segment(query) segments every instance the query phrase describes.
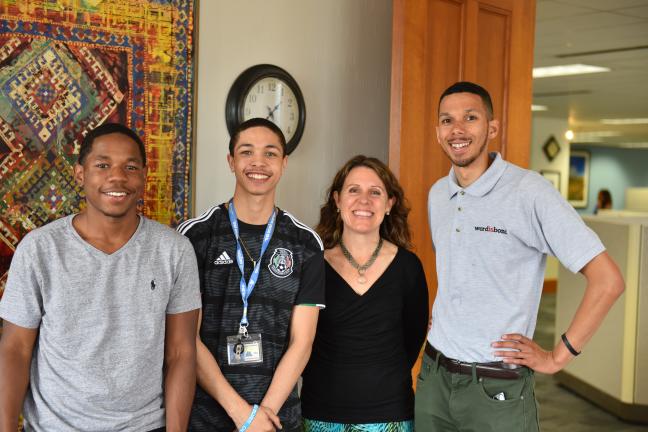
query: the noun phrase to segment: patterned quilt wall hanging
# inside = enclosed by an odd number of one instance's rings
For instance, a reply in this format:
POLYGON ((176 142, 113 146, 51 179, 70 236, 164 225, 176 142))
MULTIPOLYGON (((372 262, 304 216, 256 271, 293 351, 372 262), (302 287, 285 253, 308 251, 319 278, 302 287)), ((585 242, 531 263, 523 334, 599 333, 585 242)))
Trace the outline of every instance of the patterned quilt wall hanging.
POLYGON ((72 169, 82 137, 91 129, 105 122, 120 122, 128 125, 142 136, 146 145, 149 172, 142 211, 145 215, 162 223, 173 226, 188 217, 191 203, 190 175, 192 142, 193 26, 193 0, 0 0, 0 296, 5 285, 12 254, 21 238, 29 231, 57 218, 80 210, 81 191, 74 182, 72 169))

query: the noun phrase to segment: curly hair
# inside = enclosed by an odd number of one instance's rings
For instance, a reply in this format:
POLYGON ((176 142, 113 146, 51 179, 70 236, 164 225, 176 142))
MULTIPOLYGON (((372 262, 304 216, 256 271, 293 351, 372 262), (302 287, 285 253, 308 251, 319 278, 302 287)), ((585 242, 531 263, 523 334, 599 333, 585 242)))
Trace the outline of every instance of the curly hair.
POLYGON ((410 232, 407 220, 410 209, 401 186, 395 176, 385 164, 378 159, 361 155, 357 155, 349 160, 336 174, 327 192, 327 200, 320 210, 320 219, 316 229, 323 241, 325 248, 329 249, 338 244, 342 236, 343 225, 334 197, 335 192, 340 193, 347 177, 352 170, 357 167, 366 167, 372 169, 378 176, 384 184, 389 199, 395 199, 389 215, 386 215, 379 228, 380 236, 400 247, 410 249, 412 245, 410 232))

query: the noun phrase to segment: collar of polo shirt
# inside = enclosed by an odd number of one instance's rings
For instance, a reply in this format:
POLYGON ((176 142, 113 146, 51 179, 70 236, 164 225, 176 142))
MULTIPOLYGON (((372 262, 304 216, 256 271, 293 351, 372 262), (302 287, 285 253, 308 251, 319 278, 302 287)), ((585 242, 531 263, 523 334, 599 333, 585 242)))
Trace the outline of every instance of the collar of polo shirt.
POLYGON ((506 169, 506 164, 498 152, 492 152, 488 155, 493 161, 485 172, 473 183, 466 188, 465 189, 460 186, 455 175, 453 168, 451 168, 448 177, 448 186, 449 198, 451 198, 461 191, 465 191, 466 194, 477 197, 483 196, 490 192, 501 177, 506 169))

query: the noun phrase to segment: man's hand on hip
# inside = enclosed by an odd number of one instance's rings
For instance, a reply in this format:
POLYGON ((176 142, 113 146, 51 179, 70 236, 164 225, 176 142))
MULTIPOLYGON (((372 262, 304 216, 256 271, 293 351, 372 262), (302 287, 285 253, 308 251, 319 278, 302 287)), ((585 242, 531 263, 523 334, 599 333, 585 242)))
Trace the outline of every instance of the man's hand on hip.
POLYGON ((532 340, 520 334, 504 334, 501 341, 495 341, 490 345, 494 348, 502 348, 511 349, 511 351, 495 351, 494 355, 502 359, 504 363, 519 365, 528 367, 537 372, 548 374, 554 374, 563 368, 566 363, 560 362, 555 358, 553 351, 546 351, 532 340))

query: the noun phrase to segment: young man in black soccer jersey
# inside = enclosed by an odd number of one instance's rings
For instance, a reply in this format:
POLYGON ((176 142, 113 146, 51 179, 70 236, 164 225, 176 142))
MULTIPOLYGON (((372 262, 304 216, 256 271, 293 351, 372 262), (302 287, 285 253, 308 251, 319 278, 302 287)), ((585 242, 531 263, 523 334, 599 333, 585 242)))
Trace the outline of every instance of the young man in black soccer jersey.
POLYGON ((178 230, 190 239, 197 254, 203 303, 198 345, 198 386, 190 422, 190 431, 270 431, 281 429, 288 431, 301 429, 301 414, 296 383, 309 358, 319 311, 324 302, 324 265, 322 244, 317 234, 291 215, 275 206, 275 190, 287 163, 285 139, 280 129, 267 119, 255 118, 242 123, 232 135, 229 146, 228 163, 236 178, 235 192, 231 200, 181 224, 178 230))

